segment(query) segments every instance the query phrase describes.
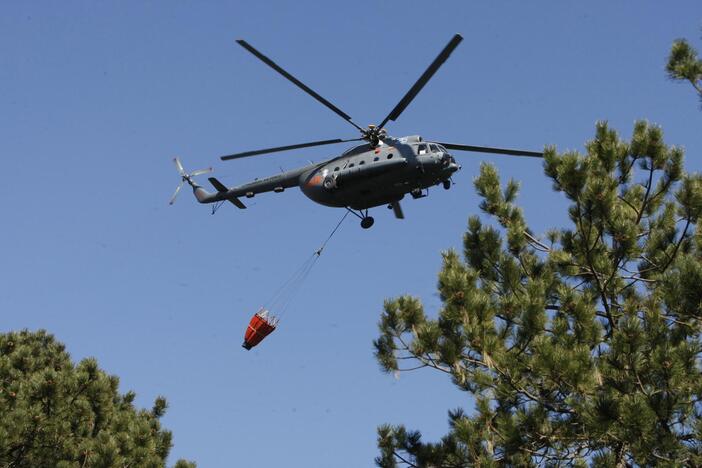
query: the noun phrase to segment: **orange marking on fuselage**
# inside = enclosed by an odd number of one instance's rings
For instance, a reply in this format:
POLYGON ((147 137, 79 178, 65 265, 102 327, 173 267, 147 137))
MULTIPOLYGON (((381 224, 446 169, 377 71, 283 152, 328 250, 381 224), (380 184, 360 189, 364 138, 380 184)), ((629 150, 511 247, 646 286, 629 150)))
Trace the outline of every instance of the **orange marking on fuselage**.
POLYGON ((309 180, 307 184, 308 186, 317 185, 321 185, 322 181, 322 178, 320 174, 316 175, 309 180))

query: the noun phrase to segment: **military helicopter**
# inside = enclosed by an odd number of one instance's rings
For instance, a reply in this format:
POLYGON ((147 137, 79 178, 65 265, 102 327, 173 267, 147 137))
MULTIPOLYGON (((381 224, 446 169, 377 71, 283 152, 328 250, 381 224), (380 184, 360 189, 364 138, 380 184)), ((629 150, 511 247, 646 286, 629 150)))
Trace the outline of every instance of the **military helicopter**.
POLYGON ((448 150, 466 151, 542 158, 542 153, 538 152, 428 141, 417 135, 397 138, 388 135, 384 126, 390 121, 395 121, 423 88, 462 40, 462 35, 456 34, 394 108, 379 124, 363 128, 354 122, 351 117, 307 86, 244 40, 236 40, 239 45, 360 131, 360 137, 353 139, 331 139, 243 152, 222 156, 222 161, 305 148, 358 141, 365 142, 347 150, 339 156, 234 187, 227 187, 214 177, 208 179, 217 192, 211 194, 196 183, 192 177, 211 171, 211 168, 187 173, 178 158, 173 159, 181 176, 181 182, 171 200, 171 204, 186 181, 192 188, 199 203, 222 203, 228 201, 241 209, 246 208, 240 197, 251 198, 258 194, 271 191, 278 193, 296 186, 310 199, 325 206, 345 208, 360 219, 362 229, 370 228, 375 221, 368 213, 370 208, 386 205, 393 210, 396 218, 405 219, 399 202, 408 193, 415 199, 427 196, 429 187, 441 185, 448 190, 452 184, 451 176, 461 168, 448 150))

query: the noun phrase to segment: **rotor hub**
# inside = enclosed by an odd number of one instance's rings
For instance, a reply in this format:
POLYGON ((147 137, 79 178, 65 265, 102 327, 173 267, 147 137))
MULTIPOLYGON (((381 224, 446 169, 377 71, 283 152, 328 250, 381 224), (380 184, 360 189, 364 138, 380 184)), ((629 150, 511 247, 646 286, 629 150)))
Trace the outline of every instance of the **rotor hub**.
POLYGON ((367 129, 362 131, 362 135, 364 139, 368 141, 373 147, 378 146, 381 140, 387 136, 386 130, 375 125, 369 124, 367 129))

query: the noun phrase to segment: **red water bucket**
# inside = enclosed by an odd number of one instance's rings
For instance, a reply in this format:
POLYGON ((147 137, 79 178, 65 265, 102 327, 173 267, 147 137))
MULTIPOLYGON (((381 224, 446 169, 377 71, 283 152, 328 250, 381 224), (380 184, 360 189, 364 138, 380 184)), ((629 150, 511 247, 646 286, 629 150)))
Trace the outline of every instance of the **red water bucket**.
POLYGON ((277 319, 269 315, 268 311, 266 309, 262 309, 252 316, 247 328, 242 346, 243 347, 248 350, 260 343, 263 339, 275 330, 277 323, 277 319))

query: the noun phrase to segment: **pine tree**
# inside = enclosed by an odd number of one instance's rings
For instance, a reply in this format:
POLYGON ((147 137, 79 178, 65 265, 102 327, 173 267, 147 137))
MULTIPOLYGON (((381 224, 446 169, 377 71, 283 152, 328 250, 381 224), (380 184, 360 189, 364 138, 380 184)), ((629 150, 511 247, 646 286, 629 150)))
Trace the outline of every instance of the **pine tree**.
POLYGON ((666 70, 670 78, 677 81, 686 81, 690 82, 697 92, 702 102, 702 59, 699 58, 696 50, 684 39, 678 39, 673 43, 666 67, 666 70))
MULTIPOLYGON (((0 334, 0 467, 52 467, 61 468, 106 467, 164 467, 171 445, 172 433, 161 428, 159 420, 165 413, 167 402, 163 397, 156 398, 152 411, 138 410, 132 405, 135 395, 132 391, 123 395, 118 392, 118 378, 99 369, 95 359, 88 358, 74 366, 64 346, 44 331, 32 332, 25 331, 0 334)), ((176 463, 176 468, 195 468, 195 464, 181 460, 176 463)))
POLYGON ((379 364, 388 373, 419 367, 437 370, 449 376, 456 387, 474 397, 474 409, 449 411, 449 433, 436 443, 423 442, 420 432, 386 424, 378 429, 379 466, 453 467, 510 465, 515 466, 702 466, 702 378, 701 374, 702 262, 702 233, 696 226, 702 211, 702 176, 683 172, 683 149, 665 145, 661 128, 637 121, 630 142, 623 141, 606 123, 598 123, 595 138, 586 145, 586 154, 546 149, 544 168, 555 189, 569 200, 567 227, 549 231, 541 237, 534 234, 516 203, 518 184, 511 180, 503 187, 494 166, 483 164, 474 184, 482 200, 480 207, 490 222, 471 216, 463 240, 462 257, 456 250, 445 251, 437 285, 442 305, 436 318, 429 317, 418 298, 406 296, 386 301, 380 320, 380 336, 374 343, 379 364))

